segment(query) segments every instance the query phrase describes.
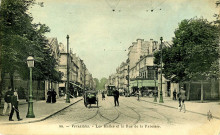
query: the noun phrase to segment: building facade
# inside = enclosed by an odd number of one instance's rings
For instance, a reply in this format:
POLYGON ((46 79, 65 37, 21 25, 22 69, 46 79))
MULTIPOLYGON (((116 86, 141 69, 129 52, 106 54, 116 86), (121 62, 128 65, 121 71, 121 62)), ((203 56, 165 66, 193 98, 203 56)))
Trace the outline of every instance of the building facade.
MULTIPOLYGON (((137 39, 135 43, 134 41, 131 46, 127 49, 129 50, 128 54, 128 58, 126 62, 122 62, 122 64, 116 69, 116 73, 110 76, 109 77, 108 84, 111 84, 119 87, 120 88, 124 89, 124 91, 130 94, 137 92, 139 89, 143 94, 144 95, 149 94, 149 91, 151 91, 155 90, 159 92, 160 92, 160 86, 161 82, 157 80, 159 79, 160 80, 159 70, 159 66, 154 65, 154 55, 153 57, 154 52, 159 50, 160 48, 160 44, 152 39, 148 41, 144 41, 144 39, 137 39), (119 77, 119 83, 117 83, 117 77, 119 77)), ((165 95, 169 96, 170 94, 170 85, 169 81, 162 77, 162 87, 163 95, 165 95)), ((170 46, 170 42, 163 42, 163 46, 170 46)))
MULTIPOLYGON (((83 94, 84 90, 94 90, 94 84, 92 75, 86 67, 86 66, 83 60, 82 60, 78 57, 76 55, 72 50, 70 50, 69 57, 69 74, 70 92, 71 96, 80 96, 83 94)), ((63 76, 62 77, 62 83, 59 84, 60 93, 66 93, 67 75, 67 57, 68 55, 64 48, 64 46, 61 42, 60 44, 60 60, 59 71, 62 72, 63 76)))

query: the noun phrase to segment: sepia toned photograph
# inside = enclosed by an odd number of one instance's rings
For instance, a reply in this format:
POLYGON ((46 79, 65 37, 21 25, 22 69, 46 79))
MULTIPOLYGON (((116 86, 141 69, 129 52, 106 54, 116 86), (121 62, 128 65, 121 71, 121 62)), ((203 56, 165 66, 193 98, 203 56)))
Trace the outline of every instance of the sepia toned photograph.
POLYGON ((146 135, 220 135, 220 0, 0 0, 0 135, 146 135))

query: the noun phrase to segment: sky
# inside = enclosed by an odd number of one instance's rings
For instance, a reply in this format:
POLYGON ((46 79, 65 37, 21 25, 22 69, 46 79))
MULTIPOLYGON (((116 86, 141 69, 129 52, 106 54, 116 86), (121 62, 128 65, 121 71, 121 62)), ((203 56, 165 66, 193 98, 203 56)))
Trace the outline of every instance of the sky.
POLYGON ((218 13, 218 9, 215 4, 216 0, 37 0, 36 3, 43 2, 43 6, 35 5, 29 10, 34 19, 34 23, 38 23, 38 22, 46 24, 52 30, 45 35, 48 37, 56 37, 58 41, 66 45, 66 39, 67 33, 70 37, 69 42, 71 50, 84 61, 90 73, 96 78, 100 79, 104 77, 108 78, 108 76, 116 72, 116 69, 121 63, 126 61, 128 52, 127 50, 132 44, 134 42, 139 38, 147 41, 151 39, 159 41, 160 37, 163 37, 164 41, 171 41, 174 36, 174 31, 178 28, 178 24, 184 19, 190 19, 196 17, 202 17, 210 21, 216 20, 213 16, 214 14, 218 13))

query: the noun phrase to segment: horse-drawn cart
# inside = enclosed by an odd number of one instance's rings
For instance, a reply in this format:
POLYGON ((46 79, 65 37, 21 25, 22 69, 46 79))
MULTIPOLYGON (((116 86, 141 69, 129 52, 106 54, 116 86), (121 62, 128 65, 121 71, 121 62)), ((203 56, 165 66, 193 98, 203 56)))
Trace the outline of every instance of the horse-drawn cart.
POLYGON ((97 104, 97 108, 98 106, 98 93, 95 91, 85 91, 84 96, 84 105, 87 107, 89 104, 91 107, 91 104, 97 104))

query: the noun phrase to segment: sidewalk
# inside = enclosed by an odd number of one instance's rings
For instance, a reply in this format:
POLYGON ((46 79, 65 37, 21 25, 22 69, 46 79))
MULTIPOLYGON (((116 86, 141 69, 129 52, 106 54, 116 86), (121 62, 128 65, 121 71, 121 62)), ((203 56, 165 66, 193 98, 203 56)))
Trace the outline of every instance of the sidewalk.
MULTIPOLYGON (((216 102, 210 101, 204 101, 203 103, 199 101, 185 101, 186 110, 186 114, 187 112, 199 114, 205 116, 207 116, 207 112, 208 113, 210 109, 210 111, 212 114, 213 118, 220 120, 220 101, 214 101, 216 102)), ((153 102, 154 100, 154 98, 150 97, 140 97, 140 100, 143 101, 159 105, 175 109, 179 109, 178 108, 179 103, 178 100, 173 100, 169 98, 171 97, 163 97, 163 99, 164 103, 159 103, 159 98, 157 98, 157 102, 153 102)))
MULTIPOLYGON (((55 103, 46 103, 46 101, 44 100, 38 101, 34 101, 33 105, 35 118, 26 118, 26 116, 28 109, 28 104, 25 100, 21 100, 19 104, 19 108, 20 116, 23 120, 21 121, 17 121, 16 115, 15 111, 13 117, 14 121, 9 121, 9 116, 0 116, 0 125, 5 124, 16 124, 27 123, 31 123, 41 121, 46 119, 67 108, 72 105, 82 100, 82 97, 78 97, 76 98, 70 98, 70 103, 65 103, 65 100, 62 98, 57 99, 57 102, 55 103)), ((3 108, 0 108, 0 114, 2 114, 2 112, 3 108)))

